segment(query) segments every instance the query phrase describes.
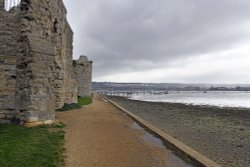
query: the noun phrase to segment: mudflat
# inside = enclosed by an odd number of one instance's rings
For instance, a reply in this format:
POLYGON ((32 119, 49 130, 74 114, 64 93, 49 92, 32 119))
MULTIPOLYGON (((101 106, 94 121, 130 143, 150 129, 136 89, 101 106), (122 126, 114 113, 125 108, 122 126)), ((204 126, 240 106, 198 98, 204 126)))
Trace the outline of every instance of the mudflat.
POLYGON ((112 96, 108 97, 126 109, 142 118, 181 141, 187 145, 193 148, 216 162, 225 167, 250 167, 250 109, 228 108, 223 108, 204 106, 196 106, 174 103, 148 102, 127 99, 122 97, 112 96))
POLYGON ((189 164, 178 157, 170 150, 166 149, 161 140, 156 138, 151 134, 146 131, 137 124, 129 117, 111 104, 98 96, 95 96, 93 104, 86 106, 81 109, 62 113, 57 113, 57 118, 65 124, 66 124, 65 131, 65 149, 66 147, 65 156, 65 166, 68 167, 153 167, 192 167, 193 165, 189 164))

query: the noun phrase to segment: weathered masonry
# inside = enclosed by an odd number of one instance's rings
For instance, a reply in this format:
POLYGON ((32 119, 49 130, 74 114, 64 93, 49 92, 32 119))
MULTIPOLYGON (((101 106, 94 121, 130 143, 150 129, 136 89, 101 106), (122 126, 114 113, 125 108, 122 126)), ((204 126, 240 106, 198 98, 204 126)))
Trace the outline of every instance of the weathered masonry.
POLYGON ((55 109, 62 107, 66 103, 77 103, 77 90, 76 73, 72 63, 72 49, 73 33, 70 26, 67 21, 66 16, 67 12, 62 0, 21 0, 19 5, 11 8, 7 12, 5 9, 6 5, 4 0, 0 0, 0 123, 20 123, 18 124, 38 122, 49 123, 55 121, 55 109))
POLYGON ((80 56, 79 60, 75 61, 74 61, 73 65, 74 64, 76 75, 78 87, 78 96, 85 97, 90 97, 92 93, 91 91, 92 75, 92 61, 89 61, 87 57, 85 56, 80 56))

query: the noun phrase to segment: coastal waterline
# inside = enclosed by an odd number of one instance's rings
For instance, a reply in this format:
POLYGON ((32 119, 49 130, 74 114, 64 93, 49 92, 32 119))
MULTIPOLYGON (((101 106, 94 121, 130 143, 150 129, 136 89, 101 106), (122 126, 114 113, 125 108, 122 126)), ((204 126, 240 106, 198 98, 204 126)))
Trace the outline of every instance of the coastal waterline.
POLYGON ((155 102, 162 102, 179 103, 197 105, 206 105, 210 106, 227 107, 246 108, 250 108, 250 92, 236 91, 209 91, 205 92, 201 91, 179 91, 181 92, 174 91, 170 91, 168 92, 151 92, 145 93, 139 92, 130 94, 127 98, 134 100, 148 101, 155 102))

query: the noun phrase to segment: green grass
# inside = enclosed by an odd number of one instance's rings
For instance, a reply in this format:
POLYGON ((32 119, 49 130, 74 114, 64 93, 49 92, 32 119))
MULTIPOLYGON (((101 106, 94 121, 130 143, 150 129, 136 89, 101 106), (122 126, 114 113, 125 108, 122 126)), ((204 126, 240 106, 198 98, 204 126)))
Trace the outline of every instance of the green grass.
POLYGON ((58 111, 67 111, 76 109, 80 109, 82 107, 80 106, 87 105, 88 105, 92 103, 92 98, 90 97, 78 97, 78 103, 74 103, 68 104, 65 103, 63 107, 59 109, 55 110, 58 111))
POLYGON ((90 97, 78 97, 78 104, 82 106, 84 105, 88 105, 92 103, 92 98, 90 97))
POLYGON ((69 104, 65 103, 63 107, 59 109, 55 110, 58 111, 67 111, 76 109, 80 109, 81 107, 82 106, 77 103, 73 103, 69 104))
POLYGON ((47 126, 43 126, 31 128, 26 128, 21 126, 1 124, 0 127, 0 167, 57 167, 63 165, 63 153, 64 133, 62 130, 63 125, 47 126))

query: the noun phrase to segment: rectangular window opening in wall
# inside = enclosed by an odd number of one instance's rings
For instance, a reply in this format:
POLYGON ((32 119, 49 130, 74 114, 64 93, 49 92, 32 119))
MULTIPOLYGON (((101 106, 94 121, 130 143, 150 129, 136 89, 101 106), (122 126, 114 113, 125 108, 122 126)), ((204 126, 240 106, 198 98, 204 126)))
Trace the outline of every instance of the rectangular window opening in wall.
POLYGON ((22 0, 5 0, 5 9, 6 11, 10 11, 11 9, 11 8, 19 6, 19 5, 21 1, 22 0))

